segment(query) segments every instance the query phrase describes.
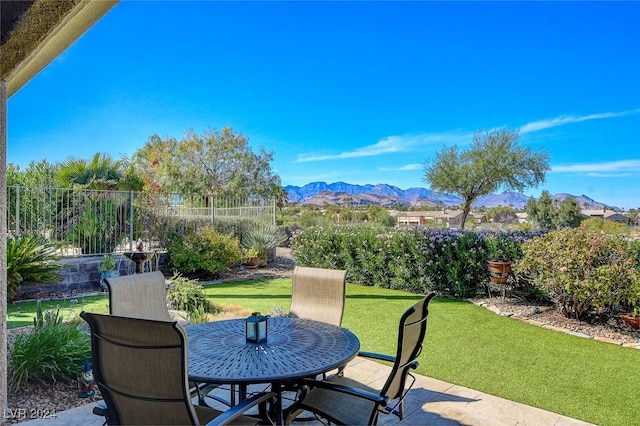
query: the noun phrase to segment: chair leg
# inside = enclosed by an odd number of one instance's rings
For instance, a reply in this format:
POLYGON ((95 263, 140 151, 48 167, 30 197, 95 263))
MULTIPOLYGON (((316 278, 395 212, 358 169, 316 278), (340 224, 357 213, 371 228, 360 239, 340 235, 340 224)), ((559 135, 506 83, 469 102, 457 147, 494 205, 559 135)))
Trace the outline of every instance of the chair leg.
POLYGON ((104 403, 100 403, 95 407, 93 408, 92 412, 96 415, 105 417, 105 421, 104 421, 103 425, 113 425, 117 424, 116 420, 113 415, 113 414, 104 403))

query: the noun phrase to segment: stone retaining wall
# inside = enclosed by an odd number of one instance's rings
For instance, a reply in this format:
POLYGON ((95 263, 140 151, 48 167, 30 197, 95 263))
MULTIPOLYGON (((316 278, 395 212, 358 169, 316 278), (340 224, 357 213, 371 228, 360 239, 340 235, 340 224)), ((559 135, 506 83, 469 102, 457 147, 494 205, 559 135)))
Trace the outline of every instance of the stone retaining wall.
MULTIPOLYGON (((102 261, 102 256, 91 256, 93 257, 65 258, 59 262, 67 266, 59 272, 63 278, 60 282, 53 284, 47 284, 35 283, 20 286, 17 291, 15 299, 29 299, 36 298, 44 294, 71 294, 75 292, 86 292, 101 291, 101 274, 98 269, 102 261)), ((117 260, 120 275, 128 275, 135 273, 135 263, 124 256, 125 255, 113 255, 117 260)), ((161 270, 168 269, 168 258, 166 253, 159 253, 158 263, 161 270)), ((154 270, 157 263, 153 262, 154 270)))

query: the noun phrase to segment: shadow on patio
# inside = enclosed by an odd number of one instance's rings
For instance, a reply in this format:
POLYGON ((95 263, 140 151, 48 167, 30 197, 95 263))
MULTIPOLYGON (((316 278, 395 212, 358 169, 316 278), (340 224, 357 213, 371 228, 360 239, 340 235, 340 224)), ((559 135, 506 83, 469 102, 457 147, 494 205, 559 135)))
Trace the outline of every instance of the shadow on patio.
MULTIPOLYGON (((589 425, 589 423, 500 398, 473 390, 427 377, 417 375, 416 381, 405 402, 405 418, 400 422, 396 416, 384 415, 380 417, 379 424, 387 426, 394 425, 494 425, 564 425, 589 425)), ((104 418, 91 414, 95 403, 58 413, 53 419, 38 419, 20 423, 25 426, 45 425, 50 426, 97 426, 103 424, 104 418)), ((345 374, 375 386, 379 385, 388 376, 389 367, 357 357, 347 368, 345 374)), ((319 425, 320 422, 307 422, 302 423, 294 422, 294 424, 319 425)))

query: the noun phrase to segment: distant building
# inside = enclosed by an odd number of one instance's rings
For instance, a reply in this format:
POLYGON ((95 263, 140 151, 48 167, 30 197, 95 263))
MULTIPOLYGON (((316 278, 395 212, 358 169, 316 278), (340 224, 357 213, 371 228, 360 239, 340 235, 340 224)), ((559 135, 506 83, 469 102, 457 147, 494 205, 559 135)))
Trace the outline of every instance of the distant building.
POLYGON ((516 215, 518 223, 526 223, 528 218, 528 214, 525 212, 516 212, 516 215))
POLYGON ((460 210, 447 211, 446 209, 439 211, 416 211, 398 212, 396 217, 398 225, 421 225, 425 226, 430 225, 446 225, 447 228, 458 228, 462 225, 461 221, 463 212, 460 210))
POLYGON ((620 223, 627 225, 629 224, 629 218, 622 214, 612 210, 602 209, 585 209, 580 211, 585 217, 590 218, 596 217, 620 223))
POLYGON ((488 223, 487 222, 487 216, 483 213, 475 213, 471 212, 468 217, 468 219, 470 219, 476 224, 488 223))

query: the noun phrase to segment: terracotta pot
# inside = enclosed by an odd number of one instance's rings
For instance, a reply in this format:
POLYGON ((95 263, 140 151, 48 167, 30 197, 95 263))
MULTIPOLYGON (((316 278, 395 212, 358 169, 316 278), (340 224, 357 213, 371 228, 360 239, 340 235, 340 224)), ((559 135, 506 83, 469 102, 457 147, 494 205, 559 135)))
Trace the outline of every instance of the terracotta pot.
POLYGON ((511 262, 495 261, 488 261, 488 266, 491 282, 495 284, 503 284, 507 283, 509 276, 511 268, 511 262))
POLYGON ((260 264, 260 258, 257 256, 255 256, 250 258, 245 262, 245 266, 248 268, 257 268, 260 264))
POLYGON ((633 328, 640 328, 640 317, 622 313, 618 315, 623 322, 623 323, 628 325, 632 327, 633 328))

